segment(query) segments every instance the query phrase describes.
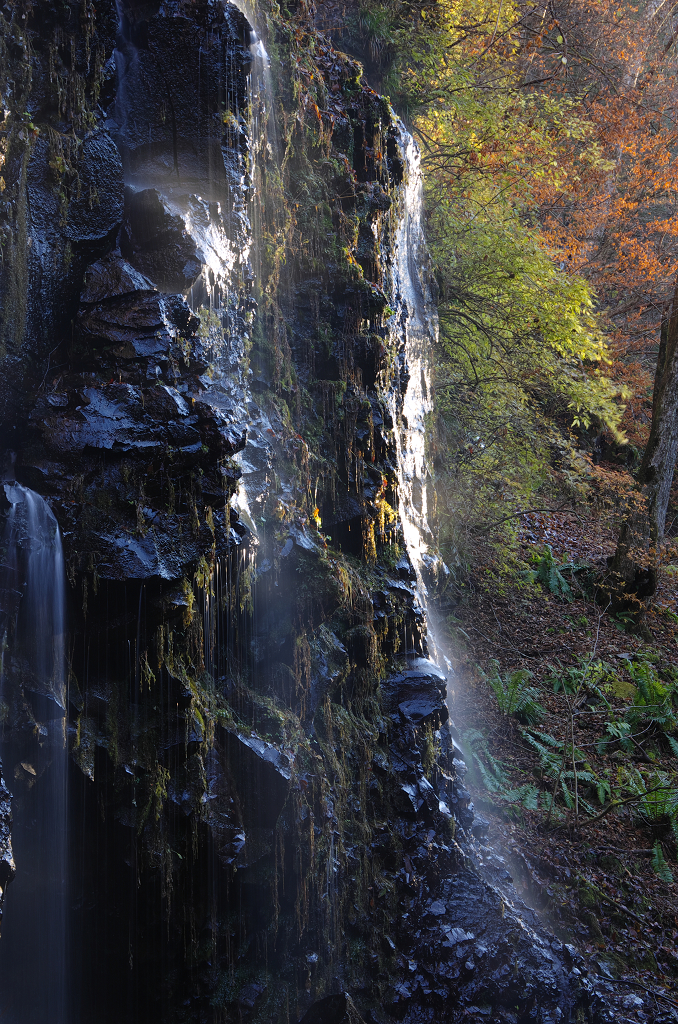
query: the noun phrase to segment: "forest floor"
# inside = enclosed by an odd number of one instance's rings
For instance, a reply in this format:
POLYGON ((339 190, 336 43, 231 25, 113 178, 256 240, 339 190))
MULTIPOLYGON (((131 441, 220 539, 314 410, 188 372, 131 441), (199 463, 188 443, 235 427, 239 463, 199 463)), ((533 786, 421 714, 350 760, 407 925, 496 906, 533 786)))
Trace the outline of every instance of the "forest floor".
POLYGON ((448 611, 443 633, 446 651, 452 661, 451 712, 469 768, 467 780, 477 811, 490 821, 489 843, 505 855, 519 893, 561 939, 574 942, 596 971, 628 991, 624 1020, 653 1021, 678 1020, 678 645, 678 579, 667 565, 656 603, 640 628, 625 617, 610 614, 596 584, 614 547, 613 537, 570 514, 534 513, 522 518, 521 555, 527 570, 510 581, 467 585, 467 597, 448 611))

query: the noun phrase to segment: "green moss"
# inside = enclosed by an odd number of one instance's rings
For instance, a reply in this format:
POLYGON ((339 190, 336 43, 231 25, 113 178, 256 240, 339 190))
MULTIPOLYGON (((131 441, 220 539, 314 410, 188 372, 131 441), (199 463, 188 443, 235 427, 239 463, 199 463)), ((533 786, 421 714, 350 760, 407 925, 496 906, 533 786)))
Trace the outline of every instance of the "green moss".
POLYGON ((28 255, 30 248, 28 233, 29 216, 27 206, 27 172, 32 150, 32 140, 24 144, 17 139, 10 141, 10 155, 14 147, 20 148, 20 171, 18 181, 5 197, 14 202, 14 230, 6 233, 2 254, 2 275, 4 279, 2 313, 0 324, 0 359, 4 359, 8 353, 17 355, 22 351, 25 335, 28 297, 29 293, 28 270, 28 255))

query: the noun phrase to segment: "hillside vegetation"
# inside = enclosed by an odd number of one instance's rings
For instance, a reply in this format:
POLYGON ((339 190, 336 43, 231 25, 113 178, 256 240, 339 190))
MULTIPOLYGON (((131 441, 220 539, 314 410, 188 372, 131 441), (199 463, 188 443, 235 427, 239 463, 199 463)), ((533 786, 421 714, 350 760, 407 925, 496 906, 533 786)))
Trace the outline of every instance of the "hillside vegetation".
POLYGON ((553 3, 435 1, 354 6, 345 37, 417 134, 426 170, 428 234, 439 290, 440 339, 433 369, 437 413, 429 450, 435 471, 438 541, 451 573, 439 593, 447 652, 455 665, 454 710, 478 799, 519 859, 518 871, 532 897, 592 952, 600 951, 615 974, 629 969, 628 943, 637 943, 636 984, 675 983, 677 965, 672 949, 678 923, 678 890, 674 883, 678 829, 678 667, 676 653, 678 578, 674 524, 678 503, 675 482, 669 499, 665 535, 636 553, 636 562, 656 575, 656 584, 622 602, 611 566, 623 522, 644 514, 645 495, 638 476, 652 421, 653 389, 660 339, 675 315, 672 300, 678 262, 676 122, 676 4, 557 1, 553 3))

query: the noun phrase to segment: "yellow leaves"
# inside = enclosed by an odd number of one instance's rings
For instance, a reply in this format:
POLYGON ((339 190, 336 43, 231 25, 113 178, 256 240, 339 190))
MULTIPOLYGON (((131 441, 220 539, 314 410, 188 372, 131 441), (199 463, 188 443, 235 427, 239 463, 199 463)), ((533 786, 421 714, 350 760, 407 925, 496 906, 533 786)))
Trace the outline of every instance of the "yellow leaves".
MULTIPOLYGON (((570 94, 559 87, 525 88, 526 60, 517 31, 517 5, 499 0, 438 0, 427 5, 426 29, 414 15, 398 40, 410 71, 406 87, 422 144, 426 172, 431 246, 442 285, 441 331, 449 358, 459 359, 469 374, 501 372, 516 380, 538 380, 541 397, 547 389, 571 406, 580 425, 599 419, 619 438, 624 396, 604 375, 612 364, 594 291, 578 273, 594 268, 593 238, 597 247, 605 219, 638 217, 636 210, 622 209, 622 197, 609 181, 619 173, 619 160, 611 142, 625 115, 619 99, 601 105, 594 95, 584 103, 576 92, 580 59, 566 25, 544 27, 540 45, 549 51, 546 83, 557 64, 560 84, 573 82, 570 94), (596 197, 593 213, 581 203, 582 195, 596 197)), ((647 163, 636 192, 661 178, 665 196, 675 192, 675 177, 668 183, 670 161, 638 132, 635 149, 647 163)), ((659 265, 642 245, 624 249, 617 273, 623 275, 622 261, 634 278, 656 279, 659 265)), ((528 77, 538 80, 543 66, 540 55, 528 77)), ((526 385, 522 396, 529 404, 534 384, 526 385)), ((626 146, 621 160, 637 159, 626 146)), ((662 220, 678 223, 665 208, 662 220)), ((618 244, 607 231, 606 243, 618 244)))

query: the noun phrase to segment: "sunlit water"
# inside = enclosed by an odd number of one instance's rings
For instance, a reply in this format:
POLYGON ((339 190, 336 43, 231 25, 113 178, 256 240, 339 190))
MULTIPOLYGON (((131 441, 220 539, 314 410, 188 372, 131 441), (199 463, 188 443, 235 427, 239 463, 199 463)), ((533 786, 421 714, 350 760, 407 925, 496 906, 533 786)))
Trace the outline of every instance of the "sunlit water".
MULTIPOLYGON (((429 476, 426 449, 427 420, 433 409, 430 379, 430 362, 437 333, 437 320, 426 279, 429 263, 424 230, 424 189, 419 149, 410 134, 401 127, 400 140, 406 167, 403 203, 397 226, 394 249, 395 267, 392 305, 396 311, 389 325, 399 347, 398 368, 401 379, 407 374, 407 386, 399 392, 394 388, 389 395, 389 404, 395 427, 399 500, 399 514, 405 545, 417 578, 417 593, 422 606, 426 607, 428 594, 424 577, 425 561, 429 556, 431 533, 429 522, 428 494, 429 476)), ((441 659, 441 652, 437 651, 430 608, 428 620, 428 641, 431 657, 441 659)))

